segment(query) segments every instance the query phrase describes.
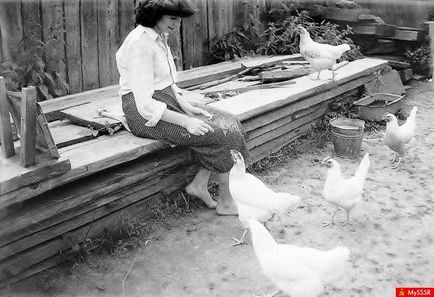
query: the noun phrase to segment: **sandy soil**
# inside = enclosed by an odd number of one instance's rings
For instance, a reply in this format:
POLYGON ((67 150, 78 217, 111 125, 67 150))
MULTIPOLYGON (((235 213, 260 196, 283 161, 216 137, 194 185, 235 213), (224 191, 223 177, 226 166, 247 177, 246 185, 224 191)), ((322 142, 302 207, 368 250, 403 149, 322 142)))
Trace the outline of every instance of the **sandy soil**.
MULTIPOLYGON (((339 224, 333 228, 322 228, 322 223, 330 218, 333 208, 323 199, 321 194, 327 169, 320 166, 320 160, 334 152, 331 142, 321 149, 314 147, 307 141, 298 143, 299 148, 292 148, 283 162, 275 162, 272 168, 256 174, 273 188, 304 196, 304 202, 289 215, 269 223, 272 234, 279 241, 325 249, 343 245, 350 248, 351 255, 346 274, 338 281, 329 285, 321 296, 395 296, 395 286, 434 286, 433 204, 434 174, 434 93, 426 82, 413 82, 413 89, 408 91, 404 109, 406 115, 414 104, 419 107, 417 144, 413 155, 406 159, 398 170, 391 169, 389 159, 391 152, 381 141, 381 133, 368 133, 363 143, 361 156, 368 151, 371 155, 371 167, 366 184, 366 193, 362 203, 355 207, 351 215, 353 225, 343 227, 339 224)), ((168 217, 153 224, 152 232, 137 238, 122 243, 112 255, 92 255, 85 261, 68 268, 56 268, 20 283, 3 293, 4 296, 123 296, 250 296, 262 296, 275 290, 271 282, 263 276, 250 244, 232 247, 231 237, 240 237, 242 230, 237 217, 219 217, 214 212, 195 206, 191 211, 168 217)), ((355 160, 336 158, 347 176, 354 172, 361 158, 355 160)), ((338 222, 345 220, 345 211, 340 211, 336 218, 338 222)))

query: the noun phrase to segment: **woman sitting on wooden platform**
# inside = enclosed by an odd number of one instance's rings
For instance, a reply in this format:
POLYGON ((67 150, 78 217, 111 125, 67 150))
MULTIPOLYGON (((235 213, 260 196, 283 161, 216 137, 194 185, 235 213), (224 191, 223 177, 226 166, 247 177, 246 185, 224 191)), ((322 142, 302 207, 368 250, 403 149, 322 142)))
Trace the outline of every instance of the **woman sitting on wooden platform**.
POLYGON ((132 133, 137 136, 165 141, 177 145, 188 146, 198 158, 201 168, 193 180, 186 188, 187 193, 199 198, 211 209, 216 208, 217 213, 221 215, 237 215, 237 210, 229 191, 229 171, 233 165, 230 149, 240 151, 246 160, 248 153, 241 124, 233 115, 227 113, 205 105, 199 107, 191 105, 183 95, 183 91, 176 86, 176 70, 172 55, 167 43, 168 33, 180 25, 181 18, 194 15, 194 9, 187 0, 140 0, 137 5, 135 11, 135 20, 137 27, 130 32, 116 54, 117 65, 120 73, 120 94, 122 98, 122 107, 126 117, 128 125, 132 133), (219 195, 218 202, 214 201, 208 191, 208 183, 211 172, 217 172, 219 176, 219 195))

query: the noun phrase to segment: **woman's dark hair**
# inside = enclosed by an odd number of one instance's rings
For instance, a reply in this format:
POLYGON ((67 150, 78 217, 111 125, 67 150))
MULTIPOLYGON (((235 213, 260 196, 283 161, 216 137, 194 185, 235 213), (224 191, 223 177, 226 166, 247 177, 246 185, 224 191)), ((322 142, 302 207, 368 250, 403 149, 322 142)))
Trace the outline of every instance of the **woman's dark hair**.
POLYGON ((196 11, 193 5, 187 0, 139 0, 135 8, 135 24, 147 27, 154 27, 163 15, 171 15, 181 17, 187 17, 193 15, 196 11))

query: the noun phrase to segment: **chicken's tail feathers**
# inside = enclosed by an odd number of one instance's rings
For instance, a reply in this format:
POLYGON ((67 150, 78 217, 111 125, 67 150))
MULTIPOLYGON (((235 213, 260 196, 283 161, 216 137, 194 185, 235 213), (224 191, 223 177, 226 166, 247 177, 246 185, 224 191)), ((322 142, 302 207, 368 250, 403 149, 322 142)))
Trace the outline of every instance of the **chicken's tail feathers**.
POLYGON ((294 195, 287 193, 281 192, 277 192, 276 195, 275 203, 274 207, 277 212, 282 212, 288 209, 294 205, 300 202, 301 198, 300 196, 294 195))
POLYGON ((359 165, 359 166, 355 174, 355 179, 359 180, 362 184, 366 178, 367 174, 368 171, 370 166, 370 162, 369 153, 366 153, 363 158, 359 165))
POLYGON ((248 228, 249 228, 251 233, 252 239, 252 244, 256 253, 261 250, 265 250, 271 248, 272 248, 277 245, 277 244, 272 236, 262 223, 261 224, 258 220, 251 218, 250 217, 247 221, 248 228))
POLYGON ((327 252, 327 258, 324 267, 326 268, 321 272, 322 276, 325 281, 330 281, 339 278, 343 274, 346 262, 348 261, 350 256, 350 251, 348 247, 339 246, 327 252))
POLYGON ((342 54, 345 52, 350 50, 351 49, 349 44, 340 44, 342 45, 338 45, 337 47, 339 50, 341 55, 342 54))
POLYGON ((415 118, 416 116, 417 110, 418 110, 417 106, 414 106, 412 109, 408 118, 415 118))

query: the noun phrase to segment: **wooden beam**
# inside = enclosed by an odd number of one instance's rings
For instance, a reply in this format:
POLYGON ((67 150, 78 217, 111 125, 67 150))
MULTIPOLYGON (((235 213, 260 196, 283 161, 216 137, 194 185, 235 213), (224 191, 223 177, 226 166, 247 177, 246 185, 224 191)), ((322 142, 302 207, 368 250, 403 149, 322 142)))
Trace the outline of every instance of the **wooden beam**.
POLYGON ((11 126, 9 109, 7 99, 5 82, 4 78, 0 76, 0 140, 2 148, 2 154, 4 158, 8 158, 15 155, 15 151, 13 141, 12 131, 11 126))
POLYGON ((296 129, 304 125, 312 122, 316 119, 322 116, 327 110, 327 106, 322 106, 314 111, 293 120, 289 117, 286 119, 282 119, 276 122, 268 129, 270 127, 266 127, 266 131, 255 137, 252 137, 247 140, 247 146, 249 150, 253 150, 256 147, 260 146, 265 143, 273 139, 278 138, 288 132, 296 129))
POLYGON ((37 126, 36 117, 36 97, 37 95, 35 87, 27 87, 22 89, 21 121, 21 137, 20 162, 21 166, 26 167, 30 166, 35 164, 36 146, 36 124, 37 126))
POLYGON ((94 175, 92 179, 81 180, 64 186, 48 192, 32 201, 22 203, 20 208, 7 216, 0 219, 2 223, 3 227, 0 231, 0 247, 9 243, 30 235, 34 233, 38 233, 47 228, 73 218, 78 215, 102 206, 111 201, 111 198, 101 198, 107 197, 118 190, 143 181, 149 179, 153 176, 164 175, 164 172, 176 167, 183 166, 185 167, 192 162, 191 158, 180 149, 165 151, 152 155, 147 158, 138 160, 130 164, 123 165, 116 168, 116 174, 107 174, 107 172, 100 172, 94 175))
POLYGON ((306 124, 288 132, 259 146, 254 148, 250 153, 250 157, 247 163, 250 165, 269 155, 278 151, 283 147, 298 138, 304 135, 312 129, 313 122, 310 122, 306 124))
POLYGON ((72 181, 135 159, 168 146, 160 141, 137 137, 126 131, 122 131, 110 136, 103 135, 95 139, 90 140, 83 143, 78 143, 58 150, 63 158, 70 159, 71 165, 71 170, 60 176, 57 176, 48 180, 40 181, 37 185, 22 187, 15 191, 6 193, 0 196, 0 209, 12 204, 20 202, 72 181))
POLYGON ((258 74, 260 78, 263 83, 276 82, 280 82, 307 75, 313 72, 313 70, 311 67, 307 66, 305 67, 301 66, 299 67, 295 67, 291 69, 280 70, 270 71, 265 71, 258 74))
MULTIPOLYGON (((97 219, 93 219, 89 217, 90 221, 79 228, 72 230, 63 236, 58 236, 53 239, 19 253, 0 262, 2 269, 0 272, 0 283, 5 281, 5 279, 19 274, 26 269, 33 265, 41 262, 59 254, 59 251, 65 252, 75 244, 83 242, 88 238, 93 239, 100 235, 108 226, 112 226, 120 218, 122 211, 134 208, 139 204, 147 201, 147 197, 169 188, 174 184, 179 185, 185 183, 185 170, 181 167, 177 172, 173 172, 159 182, 150 187, 148 187, 144 190, 135 190, 130 188, 124 189, 124 193, 121 191, 113 194, 123 199, 117 199, 112 205, 112 209, 109 207, 101 209, 101 214, 107 214, 97 219)), ((148 206, 150 212, 152 208, 148 206)), ((136 186, 140 187, 140 183, 136 186)))

